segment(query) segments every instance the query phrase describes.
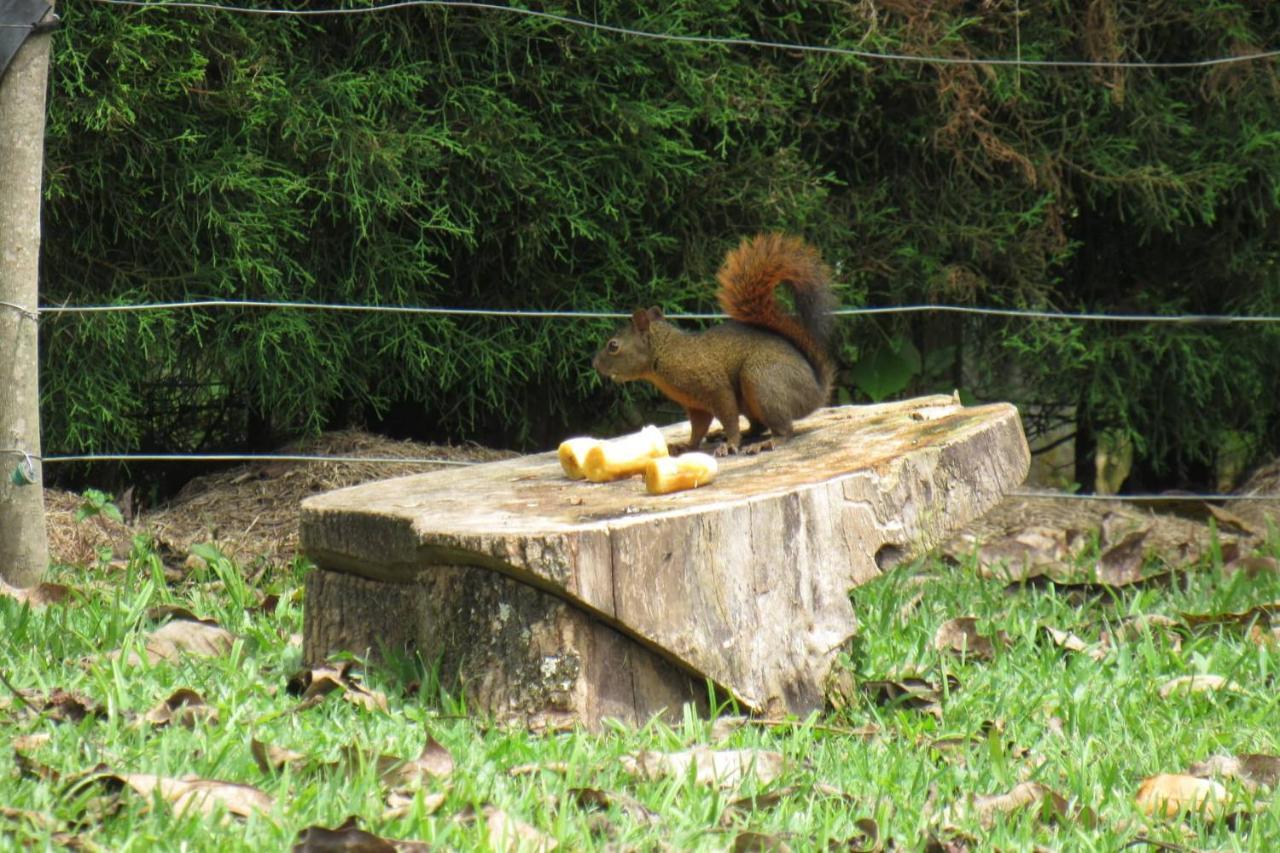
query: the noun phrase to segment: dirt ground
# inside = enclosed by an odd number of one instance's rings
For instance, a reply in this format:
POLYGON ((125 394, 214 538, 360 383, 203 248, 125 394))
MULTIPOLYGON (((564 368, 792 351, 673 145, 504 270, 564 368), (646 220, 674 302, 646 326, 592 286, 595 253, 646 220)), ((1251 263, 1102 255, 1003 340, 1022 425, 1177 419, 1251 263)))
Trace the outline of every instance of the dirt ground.
MULTIPOLYGON (((287 563, 297 554, 299 503, 309 495, 377 479, 427 472, 441 465, 409 461, 313 462, 255 462, 191 480, 168 504, 119 523, 98 515, 79 522, 74 517, 83 500, 74 493, 46 489, 46 512, 51 554, 55 562, 87 564, 109 549, 116 558, 126 556, 136 533, 149 533, 180 564, 193 544, 210 543, 246 565, 287 563)), ((958 533, 946 550, 966 550, 976 542, 991 541, 1031 527, 1083 531, 1111 528, 1149 528, 1148 547, 1170 559, 1186 559, 1208 547, 1210 509, 1198 501, 1144 505, 1120 500, 1094 501, 1065 500, 1051 497, 1009 497, 958 533)), ((405 460, 425 458, 477 462, 507 458, 513 453, 471 446, 444 446, 389 439, 357 431, 340 431, 281 448, 281 453, 405 460)), ((1237 501, 1215 511, 1221 538, 1246 546, 1266 534, 1269 524, 1280 526, 1280 460, 1257 470, 1237 493, 1274 496, 1274 500, 1237 501)))

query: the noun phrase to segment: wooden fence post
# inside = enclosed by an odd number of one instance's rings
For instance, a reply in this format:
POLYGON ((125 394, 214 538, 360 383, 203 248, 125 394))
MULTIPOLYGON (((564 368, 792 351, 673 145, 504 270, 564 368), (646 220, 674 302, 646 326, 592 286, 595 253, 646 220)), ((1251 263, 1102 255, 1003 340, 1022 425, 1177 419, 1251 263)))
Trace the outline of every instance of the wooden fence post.
POLYGON ((17 586, 31 586, 42 580, 49 562, 43 498, 38 385, 38 263, 40 243, 40 215, 47 79, 51 36, 46 33, 34 33, 25 40, 0 78, 0 579, 17 586))

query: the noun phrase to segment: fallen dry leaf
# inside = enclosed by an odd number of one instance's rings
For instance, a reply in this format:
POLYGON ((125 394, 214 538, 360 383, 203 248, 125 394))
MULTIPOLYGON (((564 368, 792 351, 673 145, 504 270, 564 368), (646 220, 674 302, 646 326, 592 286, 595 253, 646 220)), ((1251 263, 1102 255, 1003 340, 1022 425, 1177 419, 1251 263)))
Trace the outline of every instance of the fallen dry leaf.
POLYGON ((1145 545, 1149 530, 1145 529, 1131 532, 1117 544, 1107 549, 1099 558, 1095 567, 1095 572, 1098 582, 1113 586, 1125 586, 1143 580, 1142 569, 1145 551, 1145 545))
POLYGON ((197 622, 212 625, 218 625, 217 621, 199 616, 189 609, 180 605, 164 604, 147 608, 146 615, 149 620, 156 622, 163 622, 167 620, 177 620, 197 622))
POLYGON ((427 792, 421 789, 411 791, 395 789, 389 792, 386 801, 386 807, 381 816, 382 821, 398 820, 412 814, 413 808, 419 797, 421 798, 421 814, 426 815, 434 814, 445 802, 447 794, 443 792, 427 792))
POLYGON ((1055 822, 1070 819, 1078 820, 1087 826, 1092 826, 1094 819, 1092 812, 1086 809, 1072 809, 1068 800, 1042 783, 1028 781, 1017 785, 1007 793, 991 795, 980 795, 972 797, 972 804, 982 825, 987 828, 991 827, 999 817, 1016 813, 1029 808, 1037 808, 1041 817, 1055 822))
MULTIPOLYGON (((147 635, 144 648, 148 661, 153 664, 163 661, 176 663, 184 653, 202 657, 219 657, 229 653, 235 641, 234 635, 219 626, 205 622, 175 619, 166 623, 147 635)), ((130 665, 136 665, 141 661, 131 652, 129 659, 130 665)))
POLYGON ((433 778, 444 779, 452 773, 455 764, 451 754, 428 733, 427 744, 416 759, 408 759, 387 755, 369 755, 358 747, 350 745, 343 748, 344 762, 353 772, 364 766, 372 764, 383 784, 393 787, 416 787, 433 778))
POLYGON ((359 828, 357 817, 351 816, 339 826, 333 829, 317 826, 310 826, 299 832, 291 853, 336 853, 341 850, 350 853, 426 853, 434 848, 424 842, 391 840, 373 834, 359 828))
POLYGON ((751 831, 739 832, 735 837, 732 849, 733 853, 789 853, 792 849, 780 836, 751 831))
POLYGON ((837 799, 851 804, 856 802, 854 797, 841 789, 822 783, 814 783, 807 785, 788 785, 769 789, 752 796, 741 797, 728 803, 722 815, 720 823, 722 827, 730 827, 741 817, 751 817, 791 799, 813 795, 826 799, 837 799))
POLYGON ((989 660, 994 657, 997 646, 1004 648, 1008 642, 1007 636, 1002 632, 997 633, 994 640, 990 637, 980 634, 976 628, 977 621, 975 617, 965 616, 949 619, 938 627, 933 639, 933 646, 936 650, 950 652, 978 660, 989 660))
POLYGON ((1175 677, 1161 685, 1158 691, 1161 698, 1168 698, 1175 693, 1197 693, 1222 690, 1240 693, 1244 689, 1222 676, 1210 674, 1198 674, 1175 677))
POLYGON ((180 688, 158 705, 147 712, 142 719, 157 727, 163 727, 175 722, 186 729, 194 729, 197 722, 215 723, 218 718, 217 710, 206 704, 203 698, 195 691, 188 688, 180 688))
POLYGON ((700 784, 730 788, 736 786, 749 776, 753 776, 763 785, 778 777, 783 768, 784 760, 781 753, 757 749, 715 750, 705 747, 696 747, 689 750, 671 753, 644 751, 623 757, 622 764, 624 770, 635 777, 651 780, 663 778, 681 778, 692 772, 695 780, 700 784))
POLYGON ((1169 617, 1157 614, 1138 614, 1112 622, 1108 622, 1100 633, 1100 645, 1105 649, 1113 647, 1123 642, 1131 642, 1137 639, 1157 634, 1169 642, 1175 650, 1181 648, 1182 636, 1177 632, 1185 627, 1180 622, 1169 617))
POLYGON ((1265 530, 1260 531, 1253 525, 1236 514, 1224 508, 1207 502, 1205 506, 1207 511, 1218 523, 1220 529, 1227 528, 1233 528, 1249 536, 1258 537, 1265 535, 1265 530))
POLYGON ((1175 817, 1184 812, 1198 813, 1211 820, 1222 815, 1230 802, 1230 796, 1226 788, 1216 781, 1184 774, 1160 774, 1143 780, 1136 795, 1137 804, 1142 811, 1150 816, 1165 817, 1175 817))
POLYGON ((308 762, 307 755, 252 739, 251 744, 251 753, 260 770, 265 774, 278 772, 288 767, 295 772, 304 768, 308 762))
MULTIPOLYGON (((941 702, 944 692, 942 688, 922 678, 911 676, 904 676, 894 679, 863 680, 858 684, 859 688, 879 704, 904 707, 930 714, 937 717, 941 716, 941 702)), ((946 680, 946 692, 953 692, 959 689, 960 683, 956 676, 947 675, 946 680)))
POLYGON ((507 769, 507 774, 512 777, 519 777, 533 775, 545 771, 567 776, 571 769, 570 765, 566 762, 529 763, 513 766, 507 769))
POLYGON ((31 587, 14 587, 0 580, 0 597, 12 598, 21 604, 26 604, 34 608, 62 602, 72 593, 71 588, 65 585, 52 583, 40 583, 31 587))
POLYGON ((650 825, 658 823, 660 819, 659 815, 631 796, 620 792, 609 792, 594 788, 571 788, 568 793, 572 797, 579 807, 606 810, 615 806, 631 821, 640 825, 650 825))
POLYGON ((360 683, 353 670, 353 664, 347 661, 335 666, 322 666, 297 672, 288 679, 285 690, 292 695, 301 696, 303 707, 313 705, 333 691, 340 691, 343 699, 368 711, 390 712, 385 694, 366 687, 360 683))
POLYGON ((1208 777, 1229 778, 1239 780, 1248 790, 1255 790, 1259 788, 1275 788, 1280 782, 1280 756, 1266 754, 1246 753, 1247 754, 1213 756, 1205 761, 1194 764, 1187 770, 1190 775, 1207 778, 1208 777))
POLYGON ((1248 578, 1253 578, 1266 575, 1272 575, 1280 573, 1280 562, 1269 556, 1252 555, 1254 556, 1241 556, 1224 563, 1222 570, 1223 578, 1229 578, 1237 574, 1242 574, 1248 578))
POLYGON ((48 744, 52 738, 50 734, 46 732, 37 732, 29 734, 20 735, 12 739, 11 744, 12 748, 18 752, 29 752, 40 748, 48 744))
POLYGON ((751 718, 739 715, 718 716, 712 725, 710 739, 714 742, 719 742, 725 740, 733 733, 747 726, 751 718))
POLYGON ((1042 526, 1026 528, 1004 538, 982 543, 977 552, 978 572, 980 576, 1008 583, 1026 580, 1049 571, 1062 572, 1066 570, 1064 561, 1069 553, 1068 532, 1042 526))
POLYGON ((1208 614, 1183 614, 1182 619, 1189 626, 1193 628, 1222 626, 1241 627, 1250 627, 1259 623, 1268 629, 1280 623, 1280 600, 1255 606, 1243 611, 1208 614))
POLYGON ((106 773, 101 776, 117 779, 144 797, 151 798, 156 792, 180 814, 191 808, 205 816, 213 815, 219 807, 236 816, 247 817, 255 812, 268 813, 274 804, 271 796, 253 786, 237 783, 204 779, 193 776, 172 778, 149 774, 106 773))
POLYGON ((1091 645, 1072 632, 1065 631, 1049 626, 1041 625, 1041 631, 1048 636, 1055 645, 1066 650, 1085 655, 1095 661, 1102 661, 1107 655, 1107 649, 1098 645, 1091 645))
MULTIPOLYGON (((105 717, 104 709, 88 697, 76 692, 57 689, 47 694, 43 691, 34 689, 19 689, 14 692, 14 698, 27 714, 43 714, 49 719, 58 722, 66 721, 79 722, 88 717, 105 717)), ((4 707, 9 704, 6 699, 0 706, 4 707)))
POLYGON ((483 810, 490 848, 494 850, 507 851, 533 851, 539 853, 556 849, 558 845, 555 839, 539 830, 535 827, 493 806, 485 806, 483 810))

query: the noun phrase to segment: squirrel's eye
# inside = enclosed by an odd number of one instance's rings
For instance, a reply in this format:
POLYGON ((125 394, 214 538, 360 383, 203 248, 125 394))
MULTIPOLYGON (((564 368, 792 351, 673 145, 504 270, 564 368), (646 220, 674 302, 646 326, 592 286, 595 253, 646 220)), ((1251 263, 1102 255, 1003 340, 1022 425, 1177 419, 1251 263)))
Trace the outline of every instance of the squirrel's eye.
POLYGON ((615 338, 610 340, 607 345, 608 352, 615 355, 621 348, 621 344, 619 340, 615 338))

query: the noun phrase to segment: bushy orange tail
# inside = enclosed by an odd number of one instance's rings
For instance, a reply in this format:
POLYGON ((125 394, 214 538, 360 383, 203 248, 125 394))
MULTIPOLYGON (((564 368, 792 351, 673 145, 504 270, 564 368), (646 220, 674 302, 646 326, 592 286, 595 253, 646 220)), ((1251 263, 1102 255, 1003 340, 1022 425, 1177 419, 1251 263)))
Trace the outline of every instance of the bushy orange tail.
POLYGON ((746 239, 727 256, 716 277, 719 283, 718 300, 724 311, 734 320, 768 329, 788 339, 807 357, 824 388, 830 387, 834 371, 828 352, 833 328, 834 296, 831 285, 829 268, 823 263, 817 250, 799 238, 769 232, 746 239), (792 288, 797 314, 793 315, 784 310, 775 295, 776 288, 784 282, 792 288))

